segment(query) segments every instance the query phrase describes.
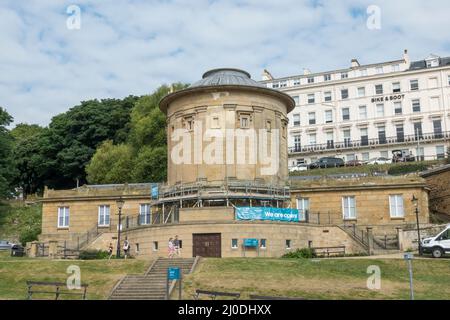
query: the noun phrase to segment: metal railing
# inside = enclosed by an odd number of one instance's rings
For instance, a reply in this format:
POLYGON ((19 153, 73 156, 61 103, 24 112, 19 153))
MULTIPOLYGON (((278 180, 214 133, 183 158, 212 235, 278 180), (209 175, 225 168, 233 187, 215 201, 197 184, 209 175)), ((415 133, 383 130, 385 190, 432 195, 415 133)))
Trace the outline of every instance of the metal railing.
POLYGON ((151 225, 157 225, 177 223, 179 222, 179 209, 177 206, 173 206, 166 209, 163 214, 162 210, 155 212, 144 214, 129 215, 124 217, 122 221, 122 228, 126 230, 127 229, 151 225))
POLYGON ((363 147, 368 147, 388 145, 396 145, 426 142, 440 141, 445 140, 450 140, 450 131, 443 132, 437 132, 407 135, 399 135, 391 137, 381 137, 369 139, 365 138, 358 140, 347 140, 339 142, 331 141, 322 144, 298 145, 288 148, 289 153, 308 153, 324 151, 331 151, 351 149, 355 149, 363 147))

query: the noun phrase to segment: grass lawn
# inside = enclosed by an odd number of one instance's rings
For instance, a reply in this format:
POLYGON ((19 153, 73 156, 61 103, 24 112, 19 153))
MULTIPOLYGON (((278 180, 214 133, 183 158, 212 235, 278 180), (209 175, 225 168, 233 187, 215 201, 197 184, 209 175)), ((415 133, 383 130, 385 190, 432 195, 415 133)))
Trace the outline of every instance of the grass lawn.
MULTIPOLYGON (((243 299, 248 298, 249 294, 272 296, 281 296, 302 297, 310 299, 409 299, 409 278, 406 262, 399 259, 374 260, 370 259, 278 259, 256 258, 251 259, 239 258, 225 258, 219 259, 209 258, 203 260, 195 272, 185 277, 184 286, 184 299, 191 299, 195 289, 200 289, 217 291, 240 292, 243 299), (366 284, 369 276, 366 272, 369 265, 376 265, 380 267, 381 273, 381 290, 368 290, 366 284)), ((413 260, 413 265, 415 296, 416 299, 450 299, 450 259, 413 260)))
MULTIPOLYGON (((26 280, 38 281, 65 282, 70 274, 66 273, 67 267, 71 265, 76 265, 80 267, 81 273, 81 282, 89 285, 87 292, 87 299, 91 300, 98 299, 106 299, 111 290, 118 280, 127 274, 143 274, 150 265, 150 261, 146 261, 134 259, 122 260, 88 260, 84 261, 80 260, 59 260, 20 258, 10 257, 8 252, 0 252, 0 299, 25 299, 27 295, 27 291, 26 280)), ((67 296, 61 298, 67 300, 67 296)))

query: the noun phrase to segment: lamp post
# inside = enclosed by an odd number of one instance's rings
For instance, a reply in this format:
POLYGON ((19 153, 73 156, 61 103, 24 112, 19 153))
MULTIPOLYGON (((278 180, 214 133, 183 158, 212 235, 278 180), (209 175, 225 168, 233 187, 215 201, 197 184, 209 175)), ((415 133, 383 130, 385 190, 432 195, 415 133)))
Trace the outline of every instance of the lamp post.
POLYGON ((415 208, 416 221, 417 225, 418 243, 419 256, 420 255, 422 255, 421 240, 420 235, 419 216, 418 202, 418 198, 414 197, 416 196, 414 194, 411 200, 415 208))
POLYGON ((118 210, 118 230, 117 245, 116 258, 120 258, 120 244, 121 226, 121 217, 122 209, 124 205, 125 201, 121 198, 119 198, 116 202, 118 210))

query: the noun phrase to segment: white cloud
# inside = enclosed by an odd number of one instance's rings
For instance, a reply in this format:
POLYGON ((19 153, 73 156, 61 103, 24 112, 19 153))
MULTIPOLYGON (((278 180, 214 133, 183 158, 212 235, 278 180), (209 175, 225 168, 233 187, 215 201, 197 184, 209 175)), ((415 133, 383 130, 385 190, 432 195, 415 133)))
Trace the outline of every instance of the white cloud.
POLYGON ((335 1, 301 1, 297 0, 265 1, 261 0, 219 1, 146 1, 142 0, 112 1, 70 1, 36 0, 21 2, 11 0, 0 3, 0 96, 0 103, 15 117, 16 123, 23 122, 47 124, 53 116, 84 100, 93 98, 122 97, 132 94, 139 95, 149 93, 161 84, 178 81, 195 82, 206 69, 224 66, 244 68, 259 80, 262 68, 268 68, 276 77, 300 73, 303 67, 316 71, 348 67, 351 58, 357 57, 363 64, 400 58, 403 48, 408 48, 413 59, 421 59, 431 52, 442 55, 450 55, 450 42, 447 33, 450 28, 448 16, 450 4, 447 0, 425 2, 420 0, 398 1, 381 0, 376 2, 351 0, 335 1), (366 7, 373 3, 381 7, 381 30, 368 30, 366 26, 366 7), (67 30, 66 25, 66 8, 71 4, 78 4, 81 9, 81 30, 67 30))

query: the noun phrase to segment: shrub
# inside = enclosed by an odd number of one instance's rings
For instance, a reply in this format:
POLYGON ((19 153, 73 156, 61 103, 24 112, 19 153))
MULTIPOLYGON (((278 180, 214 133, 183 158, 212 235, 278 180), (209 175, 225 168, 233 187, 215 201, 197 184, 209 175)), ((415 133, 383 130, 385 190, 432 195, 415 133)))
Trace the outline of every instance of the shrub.
POLYGON ((313 249, 309 248, 304 248, 300 249, 296 249, 295 251, 287 253, 282 256, 282 258, 293 258, 297 259, 302 258, 308 259, 309 258, 315 258, 316 256, 316 255, 313 249))
POLYGON ((423 171, 428 169, 428 165, 424 163, 419 162, 419 163, 402 164, 393 166, 388 169, 388 174, 391 175, 401 175, 410 173, 415 172, 423 171))
POLYGON ((82 260, 91 260, 102 259, 106 259, 110 256, 109 255, 107 251, 97 250, 82 250, 84 251, 80 251, 79 258, 82 260))

